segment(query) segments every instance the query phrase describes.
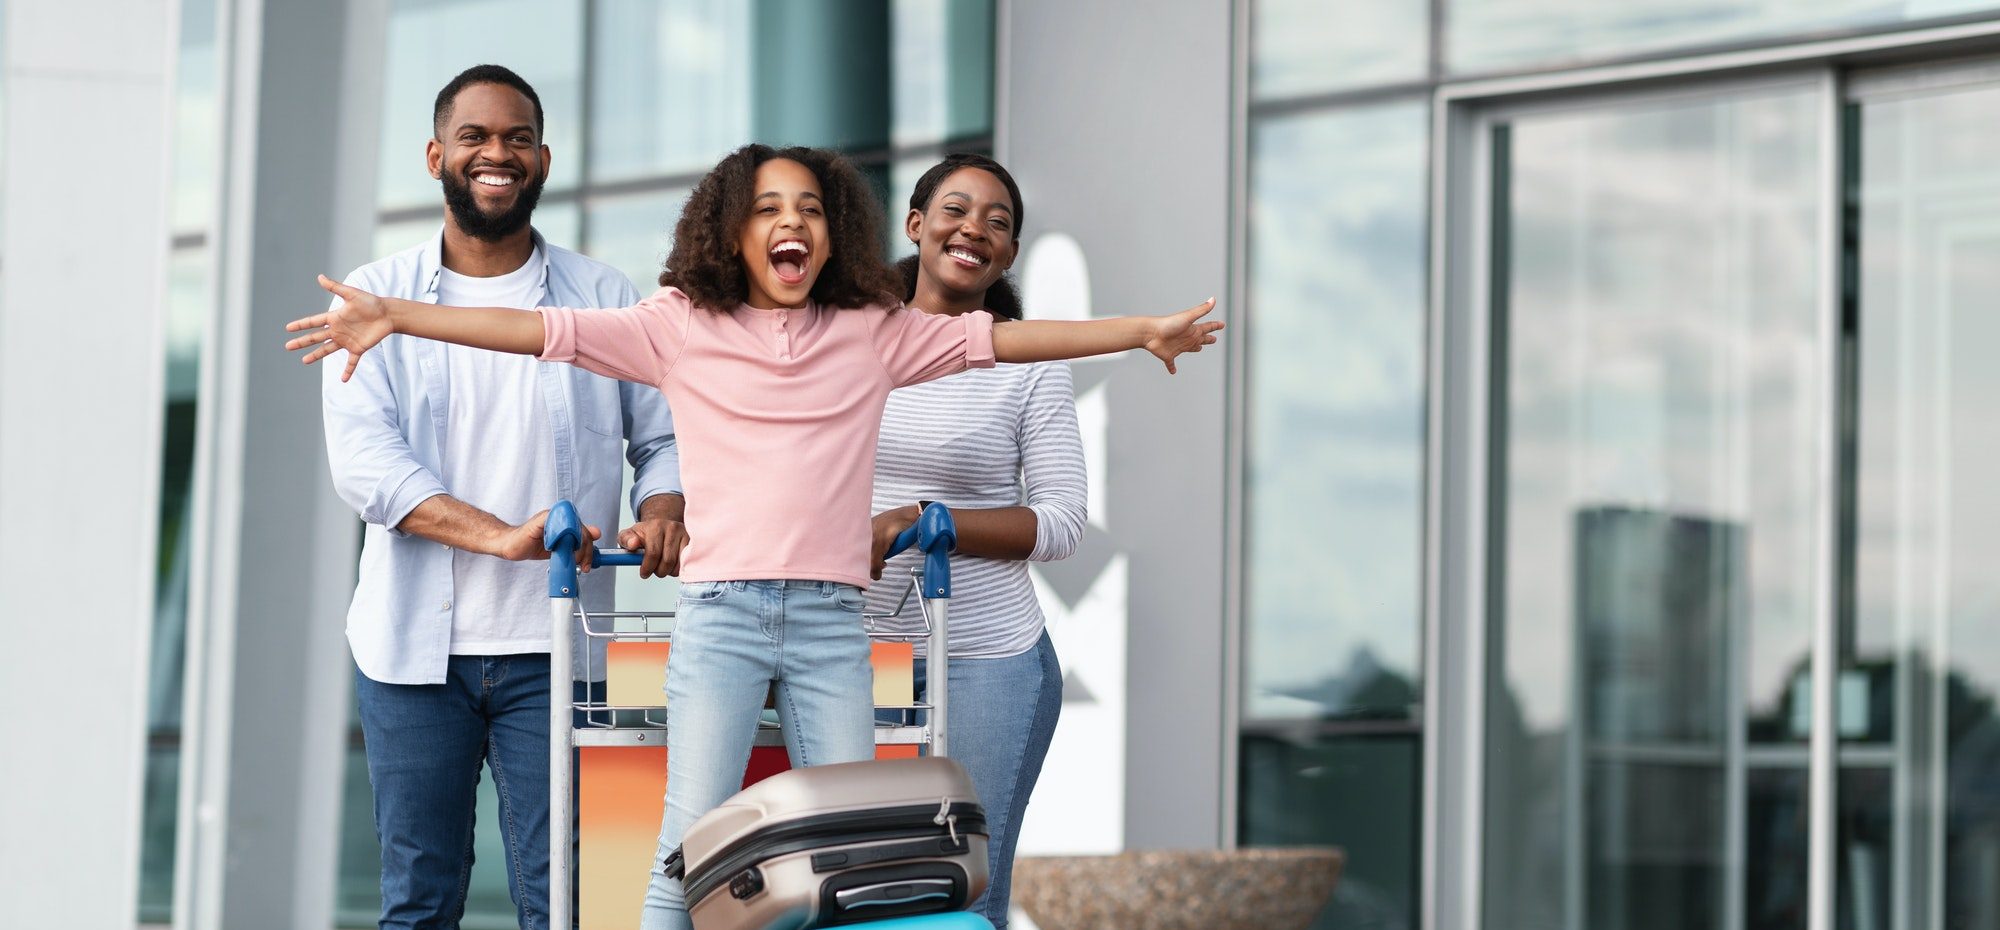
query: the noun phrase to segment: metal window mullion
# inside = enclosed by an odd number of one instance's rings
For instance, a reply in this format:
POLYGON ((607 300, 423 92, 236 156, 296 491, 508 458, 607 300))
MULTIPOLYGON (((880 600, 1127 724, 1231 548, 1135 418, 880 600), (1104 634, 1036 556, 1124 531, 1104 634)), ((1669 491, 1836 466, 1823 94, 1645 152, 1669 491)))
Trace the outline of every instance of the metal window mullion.
POLYGON ((588 195, 593 191, 592 143, 596 56, 595 27, 597 16, 597 0, 582 0, 580 16, 580 76, 578 141, 579 151, 577 194, 577 251, 589 255, 594 243, 588 195))
POLYGON ((1483 281, 1486 213, 1479 195, 1489 187, 1487 127, 1468 107, 1437 95, 1432 105, 1425 449, 1424 586, 1423 779, 1420 927, 1424 930, 1474 930, 1480 925, 1485 633, 1485 540, 1484 437, 1487 365, 1484 293, 1474 282, 1483 281))
MULTIPOLYGON (((1248 434, 1248 348, 1243 339, 1231 339, 1225 349, 1224 446, 1224 539, 1221 767, 1221 846, 1231 850, 1239 844, 1240 808, 1240 750, 1243 733, 1242 687, 1246 649, 1246 522, 1248 434)), ((1237 0, 1232 4, 1229 201, 1228 313, 1240 327, 1249 317, 1248 245, 1249 235, 1249 114, 1250 0, 1237 0)))
POLYGON ((1810 674, 1812 710, 1809 742, 1807 930, 1832 930, 1835 926, 1835 863, 1837 766, 1835 677, 1837 672, 1835 591, 1839 561, 1834 514, 1839 435, 1838 382, 1840 367, 1839 332, 1842 290, 1842 162, 1839 127, 1843 102, 1839 74, 1829 66, 1820 76, 1819 172, 1822 201, 1817 230, 1820 270, 1818 304, 1820 436, 1817 448, 1815 539, 1818 557, 1818 584, 1814 585, 1810 674))

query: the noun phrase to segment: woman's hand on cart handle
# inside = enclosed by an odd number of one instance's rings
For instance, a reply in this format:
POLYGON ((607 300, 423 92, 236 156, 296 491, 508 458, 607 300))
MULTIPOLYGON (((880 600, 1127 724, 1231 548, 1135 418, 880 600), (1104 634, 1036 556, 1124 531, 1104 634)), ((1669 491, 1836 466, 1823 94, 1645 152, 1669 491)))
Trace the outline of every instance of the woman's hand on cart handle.
POLYGON ((621 548, 630 551, 643 551, 643 558, 640 564, 640 578, 677 576, 680 571, 680 554, 690 540, 684 524, 678 520, 666 519, 647 519, 642 517, 636 524, 621 531, 618 538, 621 548))
MULTIPOLYGON (((550 511, 545 509, 520 524, 495 533, 486 549, 488 554, 515 561, 549 559, 550 553, 544 544, 544 535, 550 511)), ((594 546, 579 546, 577 561, 579 571, 589 571, 594 546)), ((596 527, 587 525, 583 528, 593 542, 601 537, 601 531, 596 527)))

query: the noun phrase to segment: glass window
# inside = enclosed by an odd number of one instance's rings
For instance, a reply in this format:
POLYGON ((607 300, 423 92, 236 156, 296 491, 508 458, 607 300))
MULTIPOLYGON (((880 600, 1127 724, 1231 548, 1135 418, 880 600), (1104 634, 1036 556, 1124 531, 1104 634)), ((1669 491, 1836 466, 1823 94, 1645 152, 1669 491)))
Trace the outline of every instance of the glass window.
POLYGON ((1457 73, 1551 67, 1583 61, 1628 57, 1676 49, 1803 36, 1813 33, 1902 23, 1996 8, 1994 0, 1712 0, 1692 4, 1684 0, 1625 0, 1615 3, 1585 0, 1448 0, 1446 47, 1450 71, 1457 73))
POLYGON ((894 0, 892 15, 893 144, 901 146, 988 135, 992 130, 994 57, 992 27, 994 16, 994 0, 894 0))
POLYGON ((673 229, 679 218, 682 206, 690 191, 682 189, 594 200, 587 207, 588 255, 620 269, 642 294, 649 294, 658 287, 657 282, 672 242, 673 229))
POLYGON ((1426 104, 1420 101, 1257 121, 1252 130, 1250 181, 1247 476, 1245 716, 1250 719, 1351 718, 1415 720, 1420 696, 1420 588, 1426 241, 1426 104))
POLYGON ((2000 426, 1989 406, 2000 393, 2000 314, 1994 313, 2000 275, 2000 168, 1990 155, 2000 137, 2000 85, 1990 81, 1887 94, 1861 103, 1849 125, 1858 132, 1859 322, 1854 626, 1842 681, 1858 692, 1843 754, 1841 858, 1869 867, 1844 876, 1841 899, 1855 925, 2000 926, 2000 902, 1993 879, 2000 854, 2000 723, 2000 574, 2000 494, 1990 476, 2000 467, 2000 426))
POLYGON ((1251 12, 1251 96, 1255 100, 1301 96, 1387 83, 1422 80, 1428 77, 1430 60, 1429 3, 1424 0, 1361 0, 1331 4, 1324 0, 1253 0, 1251 12))
POLYGON ((744 53, 750 42, 754 5, 728 0, 600 0, 593 9, 592 91, 589 159, 592 179, 602 181, 651 175, 702 172, 751 136, 751 58, 744 53))
POLYGON ((1828 582, 1820 568, 1826 404, 1819 225, 1827 208, 1820 184, 1822 99, 1815 84, 1524 117, 1496 131, 1492 239, 1495 351, 1493 577, 1487 731, 1485 924, 1618 930, 1730 925, 1728 901, 1761 913, 1803 909, 1803 887, 1770 880, 1751 902, 1739 864, 1749 848, 1791 848, 1793 837, 1739 835, 1725 828, 1737 810, 1771 831, 1797 826, 1757 807, 1806 764, 1802 704, 1816 597, 1828 582), (1747 743, 1778 768, 1749 781, 1747 743))
POLYGON ((916 246, 905 233, 905 219, 909 210, 909 200, 918 179, 933 166, 941 161, 941 157, 924 156, 916 158, 902 159, 890 164, 888 190, 885 197, 884 210, 886 221, 887 248, 886 255, 892 261, 916 254, 916 246))
POLYGON ((140 918, 163 923, 171 914, 177 821, 181 729, 190 558, 188 508, 191 493, 202 332, 210 308, 209 249, 197 247, 177 250, 170 256, 167 325, 166 406, 162 450, 155 616, 148 680, 148 750, 141 849, 140 918))
POLYGON ((171 226, 176 232, 201 231, 215 218, 219 150, 221 142, 220 75, 214 0, 184 0, 181 7, 182 20, 175 104, 171 226))
POLYGON ((1327 736, 1248 724, 1242 738, 1239 842, 1244 846, 1339 846, 1348 857, 1328 907, 1313 925, 1313 930, 1344 928, 1407 928, 1417 926, 1421 829, 1421 736, 1415 733, 1327 736))
POLYGON ((578 129, 583 120, 581 50, 582 0, 397 0, 389 19, 384 86, 382 140, 378 203, 389 208, 438 202, 438 182, 425 171, 425 145, 433 136, 433 111, 437 92, 462 70, 480 63, 501 63, 515 71, 535 89, 545 112, 544 140, 551 149, 550 191, 577 185, 583 153, 578 129))

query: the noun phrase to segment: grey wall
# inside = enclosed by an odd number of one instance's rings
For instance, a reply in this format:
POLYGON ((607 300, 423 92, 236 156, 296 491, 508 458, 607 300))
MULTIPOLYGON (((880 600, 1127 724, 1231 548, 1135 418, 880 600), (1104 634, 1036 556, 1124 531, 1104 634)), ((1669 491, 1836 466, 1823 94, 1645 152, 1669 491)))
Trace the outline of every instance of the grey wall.
POLYGON ((194 488, 186 735, 174 923, 191 930, 320 930, 332 924, 350 668, 342 630, 352 583, 359 524, 330 489, 320 421, 319 376, 283 350, 285 322, 328 305, 314 274, 340 275, 365 261, 373 215, 387 0, 324 3, 230 0, 225 7, 222 205, 215 229, 217 295, 203 367, 194 488))
MULTIPOLYGON (((1063 232, 1078 240, 1089 262, 1092 306, 1099 315, 1173 311, 1228 292, 1231 4, 1219 2, 1081 3, 1072 0, 1001 0, 997 153, 1024 188, 1027 245, 1040 233, 1063 232)), ((1186 359, 1171 379, 1153 358, 1139 353, 1118 362, 1112 376, 1107 499, 1108 544, 1130 556, 1125 839, 1127 847, 1212 847, 1224 841, 1224 563, 1225 355, 1212 351, 1186 359)))
POLYGON ((7 926, 87 928, 129 927, 135 914, 161 432, 163 418, 167 163, 176 4, 146 0, 6 0, 5 115, 0 240, 0 479, 0 586, 5 589, 8 647, 0 652, 0 896, 7 926))

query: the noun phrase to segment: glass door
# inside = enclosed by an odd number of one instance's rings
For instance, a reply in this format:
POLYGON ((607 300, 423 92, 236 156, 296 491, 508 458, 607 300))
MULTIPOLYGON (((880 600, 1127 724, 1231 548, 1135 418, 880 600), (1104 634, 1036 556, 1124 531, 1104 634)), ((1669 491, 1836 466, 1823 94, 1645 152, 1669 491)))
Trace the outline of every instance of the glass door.
POLYGON ((1482 925, 1525 930, 1675 930, 1806 927, 1811 644, 1818 617, 1826 614, 1832 336, 1827 262, 1829 82, 1811 74, 1799 79, 1699 87, 1484 114, 1489 149, 1486 299, 1490 322, 1482 925))
POLYGON ((2000 66, 1976 63, 1854 76, 1845 121, 1855 287, 1846 329, 1851 349, 1850 589, 1842 612, 1838 896, 1841 926, 1861 930, 2000 927, 2000 629, 2000 346, 2000 110, 2000 66))

